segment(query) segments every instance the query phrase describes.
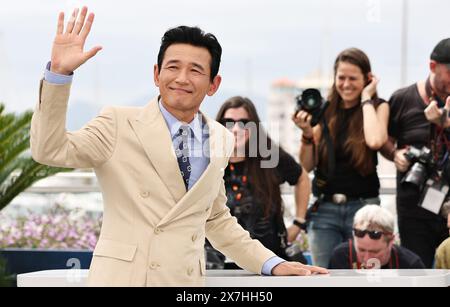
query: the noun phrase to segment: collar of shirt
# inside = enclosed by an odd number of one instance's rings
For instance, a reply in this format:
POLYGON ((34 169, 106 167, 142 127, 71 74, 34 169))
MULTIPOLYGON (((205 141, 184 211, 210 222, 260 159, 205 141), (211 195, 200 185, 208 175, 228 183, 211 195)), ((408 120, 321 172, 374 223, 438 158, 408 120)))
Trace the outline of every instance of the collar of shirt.
MULTIPOLYGON (((187 123, 180 121, 169 112, 163 105, 161 100, 159 100, 159 107, 164 118, 168 126, 172 139, 173 139, 178 132, 181 126, 187 123)), ((201 118, 202 116, 197 112, 194 117, 194 118, 191 122, 187 124, 190 127, 193 132, 195 139, 201 143, 203 138, 202 129, 201 118)))

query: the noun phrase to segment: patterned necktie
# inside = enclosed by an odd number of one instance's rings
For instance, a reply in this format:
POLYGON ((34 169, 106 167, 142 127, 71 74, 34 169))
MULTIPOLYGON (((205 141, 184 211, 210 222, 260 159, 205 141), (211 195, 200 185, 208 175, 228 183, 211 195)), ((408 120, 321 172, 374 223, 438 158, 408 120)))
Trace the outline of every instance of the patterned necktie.
POLYGON ((189 147, 188 145, 189 141, 189 137, 191 134, 191 130, 189 126, 183 124, 176 135, 175 141, 179 143, 177 147, 176 153, 177 159, 183 180, 185 186, 188 191, 189 184, 189 180, 191 172, 191 165, 189 159, 189 147))

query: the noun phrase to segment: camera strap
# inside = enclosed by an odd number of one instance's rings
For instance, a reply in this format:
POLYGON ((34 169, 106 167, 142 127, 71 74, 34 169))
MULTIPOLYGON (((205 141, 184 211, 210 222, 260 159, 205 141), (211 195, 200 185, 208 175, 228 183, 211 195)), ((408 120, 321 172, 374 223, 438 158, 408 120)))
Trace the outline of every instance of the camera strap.
POLYGON ((432 126, 431 148, 433 155, 434 160, 436 161, 439 168, 443 166, 448 158, 450 149, 450 142, 448 137, 447 130, 435 125, 432 126))
POLYGON ((328 168, 329 170, 327 176, 329 181, 333 176, 334 178, 336 164, 334 146, 331 137, 328 125, 326 121, 325 117, 323 117, 323 131, 325 139, 328 149, 328 168))
POLYGON ((335 156, 334 146, 331 137, 328 125, 325 117, 322 118, 323 130, 323 136, 325 143, 327 147, 328 159, 328 170, 326 174, 320 171, 320 176, 318 176, 316 168, 316 182, 317 186, 321 191, 326 186, 327 182, 331 181, 335 174, 336 161, 335 156))

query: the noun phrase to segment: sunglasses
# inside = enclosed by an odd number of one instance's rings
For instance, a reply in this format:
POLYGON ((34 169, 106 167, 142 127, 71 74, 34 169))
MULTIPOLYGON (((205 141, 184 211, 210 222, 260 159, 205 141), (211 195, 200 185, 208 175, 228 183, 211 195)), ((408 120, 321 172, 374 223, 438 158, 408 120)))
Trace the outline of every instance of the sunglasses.
POLYGON ((230 118, 223 118, 218 122, 220 123, 224 126, 228 128, 233 128, 237 122, 240 128, 242 128, 251 121, 248 119, 239 119, 235 120, 230 118))
POLYGON ((379 240, 382 236, 383 235, 391 235, 392 233, 377 231, 361 230, 359 229, 353 228, 353 234, 357 237, 359 238, 363 238, 366 234, 368 234, 370 239, 377 240, 379 240))

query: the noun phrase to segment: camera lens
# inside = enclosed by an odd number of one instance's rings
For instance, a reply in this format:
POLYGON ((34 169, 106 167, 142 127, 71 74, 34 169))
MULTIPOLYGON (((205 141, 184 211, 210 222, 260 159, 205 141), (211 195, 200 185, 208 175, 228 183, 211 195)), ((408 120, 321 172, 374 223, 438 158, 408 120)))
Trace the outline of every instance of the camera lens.
POLYGON ((309 97, 306 104, 307 104, 307 106, 311 109, 315 108, 317 104, 317 100, 316 102, 312 97, 309 97))
POLYGON ((422 186, 427 178, 427 172, 426 168, 423 164, 416 162, 412 167, 403 180, 403 183, 407 184, 411 184, 419 188, 422 187, 422 186))
POLYGON ((322 105, 322 99, 321 95, 319 91, 315 89, 307 89, 302 93, 301 98, 301 99, 303 103, 303 107, 308 111, 312 111, 318 108, 322 105))
POLYGON ((301 95, 297 96, 296 99, 297 104, 296 111, 297 112, 301 110, 305 111, 311 115, 311 126, 313 127, 318 124, 323 117, 325 111, 328 106, 328 102, 323 99, 319 90, 313 88, 309 88, 304 90, 301 95))

